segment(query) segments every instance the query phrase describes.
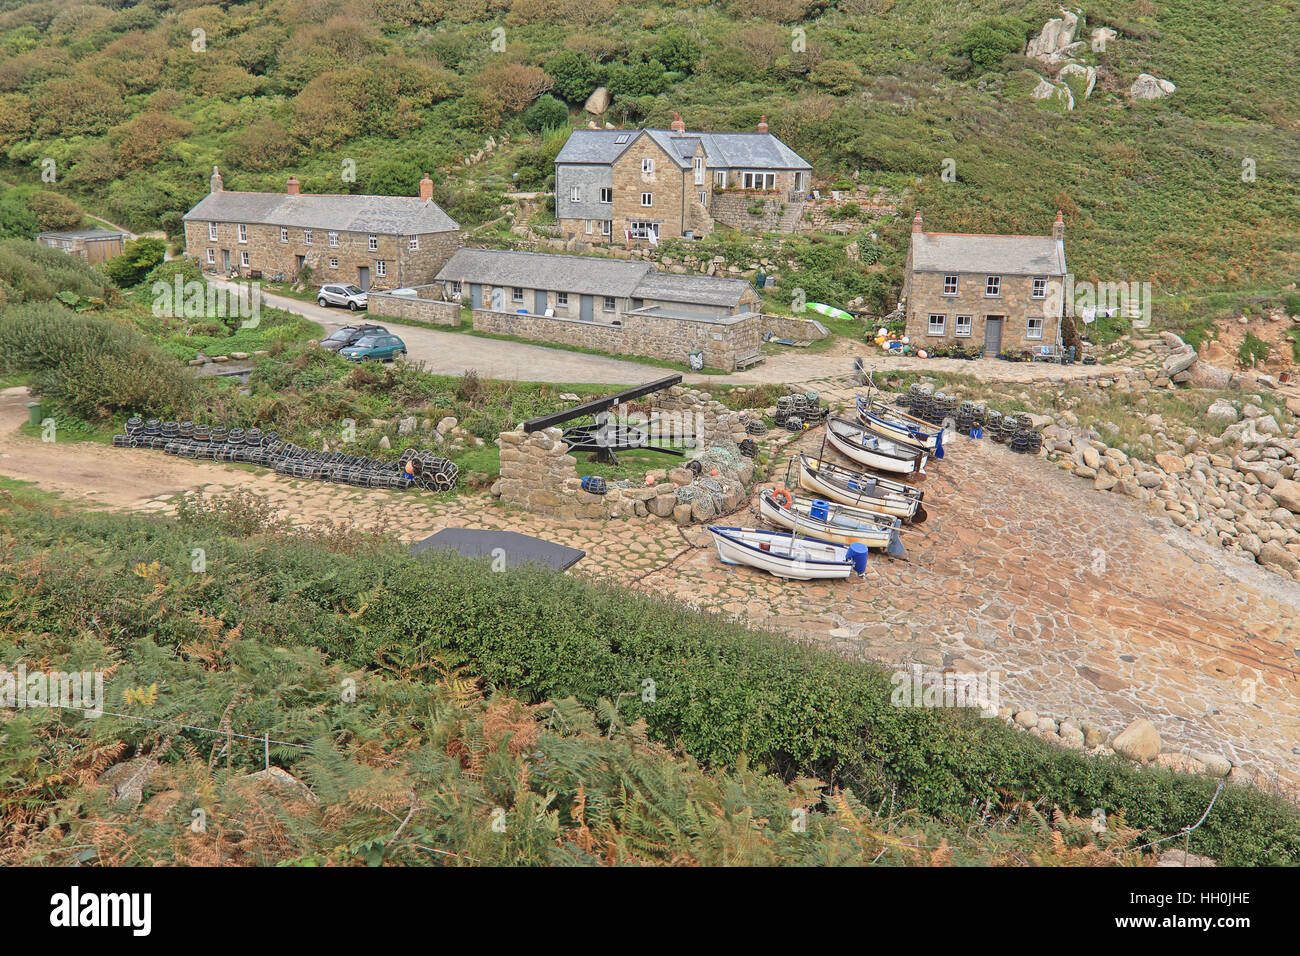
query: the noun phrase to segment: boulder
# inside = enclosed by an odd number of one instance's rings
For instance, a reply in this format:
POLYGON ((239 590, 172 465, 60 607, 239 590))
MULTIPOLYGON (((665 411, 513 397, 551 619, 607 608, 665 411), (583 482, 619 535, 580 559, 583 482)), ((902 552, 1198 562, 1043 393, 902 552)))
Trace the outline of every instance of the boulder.
POLYGON ((677 504, 677 500, 673 494, 661 494, 650 500, 649 509, 657 517, 665 518, 671 516, 677 504))
POLYGON ((448 416, 441 419, 436 426, 436 430, 439 435, 445 437, 450 431, 458 426, 458 419, 453 416, 448 416))
POLYGON ((1032 711, 1020 711, 1014 718, 1017 724, 1027 729, 1036 726, 1038 722, 1038 715, 1032 711))
POLYGON ((1148 100, 1160 98, 1171 94, 1176 90, 1176 86, 1170 81, 1158 78, 1150 74, 1141 73, 1130 88, 1130 95, 1136 100, 1148 100))
POLYGON ((1269 541, 1260 548, 1257 560, 1262 565, 1281 569, 1290 573, 1300 571, 1300 559, 1275 541, 1269 541))
POLYGON ((692 519, 692 510, 691 506, 683 502, 679 502, 674 507, 672 514, 673 518, 677 525, 682 526, 690 524, 692 519))
POLYGON ((1290 479, 1279 479, 1270 492, 1279 505, 1294 514, 1300 514, 1300 483, 1290 479))
POLYGON ((584 103, 584 110, 592 115, 599 116, 604 114, 610 107, 613 98, 606 87, 602 86, 595 89, 584 103))
POLYGON ((109 767, 97 778, 96 783, 110 788, 110 798, 116 802, 138 806, 143 798, 143 792, 150 780, 159 770, 159 762, 149 757, 138 757, 109 767))
POLYGON ((1118 734, 1112 742, 1113 749, 1131 758, 1145 762, 1153 759, 1160 753, 1162 742, 1159 734, 1154 725, 1144 718, 1139 718, 1118 734))
POLYGON ((1225 777, 1231 772, 1232 764, 1230 760, 1222 756, 1215 754, 1198 753, 1194 755, 1203 765, 1207 774, 1218 777, 1225 777))
POLYGON ((1063 83, 1055 84, 1045 79, 1041 79, 1039 83, 1031 92, 1031 97, 1036 100, 1044 101, 1048 100, 1068 111, 1074 109, 1074 98, 1069 86, 1063 83))
POLYGON ((1072 62, 1065 65, 1058 74, 1057 79, 1070 85, 1072 92, 1077 92, 1077 99, 1088 99, 1095 86, 1097 77, 1097 73, 1094 67, 1072 62))
POLYGON ((1187 468, 1186 464, 1182 458, 1174 455, 1162 453, 1157 453, 1154 457, 1157 465, 1168 474, 1175 475, 1180 475, 1186 472, 1187 468))
POLYGON ((1025 56, 1045 62, 1054 62, 1067 52, 1073 43, 1079 20, 1078 15, 1073 12, 1062 10, 1062 17, 1047 20, 1039 34, 1031 39, 1027 45, 1025 56))
POLYGON ((1189 346, 1185 346, 1169 355, 1162 364, 1162 369, 1166 375, 1172 376, 1191 368, 1197 361, 1198 357, 1196 351, 1189 346))
POLYGON ((1092 30, 1090 36, 1092 50, 1096 52, 1106 52, 1106 48, 1109 43, 1117 38, 1118 34, 1114 29, 1107 27, 1099 27, 1092 30))
POLYGON ((416 431, 418 424, 416 416, 409 416, 400 421, 398 427, 398 436, 407 436, 412 434, 416 431))
POLYGON ((1225 389, 1229 387, 1232 376, 1230 371, 1211 364, 1206 361, 1202 360, 1195 363, 1189 371, 1189 383, 1195 387, 1209 389, 1225 389))

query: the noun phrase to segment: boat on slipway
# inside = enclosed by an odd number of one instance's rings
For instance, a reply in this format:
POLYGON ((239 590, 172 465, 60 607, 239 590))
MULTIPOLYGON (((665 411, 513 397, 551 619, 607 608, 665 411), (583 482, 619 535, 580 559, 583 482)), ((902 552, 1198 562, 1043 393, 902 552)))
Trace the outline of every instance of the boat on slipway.
POLYGON ((859 543, 871 548, 885 550, 892 556, 901 557, 904 551, 900 536, 901 520, 897 517, 883 515, 865 510, 819 499, 798 498, 783 489, 766 489, 759 494, 759 514, 767 523, 795 532, 806 532, 822 540, 848 545, 859 543))
MULTIPOLYGON (((792 469, 797 470, 797 486, 817 497, 875 512, 896 516, 909 523, 922 523, 928 516, 923 505, 924 491, 901 482, 876 474, 852 470, 806 454, 798 454, 792 462, 792 469)), ((787 485, 792 485, 788 469, 787 485)))
POLYGON ((843 545, 786 532, 710 525, 708 529, 715 545, 720 560, 726 564, 754 567, 779 577, 797 580, 843 579, 855 572, 865 572, 867 549, 862 545, 843 545))
POLYGON ((832 416, 827 423, 826 440, 831 446, 851 460, 872 469, 901 474, 924 474, 929 455, 920 447, 878 435, 856 422, 832 416))

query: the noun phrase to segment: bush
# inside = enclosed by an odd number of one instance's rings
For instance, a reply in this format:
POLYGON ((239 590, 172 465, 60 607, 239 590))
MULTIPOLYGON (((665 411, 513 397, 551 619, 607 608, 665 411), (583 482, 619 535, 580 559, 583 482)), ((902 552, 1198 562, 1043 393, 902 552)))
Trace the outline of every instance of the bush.
POLYGON ((54 303, 37 303, 6 311, 0 318, 0 370, 33 372, 32 393, 50 401, 55 409, 76 420, 101 422, 120 412, 142 412, 154 417, 179 417, 192 411, 196 384, 175 361, 163 354, 132 326, 106 317, 73 313, 54 303))
POLYGON ((526 128, 532 132, 539 133, 546 129, 567 126, 569 116, 567 107, 563 101, 548 94, 540 97, 525 110, 523 117, 523 122, 526 128))
POLYGON ((958 56, 965 61, 966 72, 978 74, 998 69, 1006 58, 1020 52, 1026 44, 1031 28, 1023 21, 1009 17, 996 17, 981 21, 964 34, 957 49, 958 56))
POLYGON ((1266 360, 1271 346, 1250 332, 1247 333, 1238 349, 1237 358, 1243 366, 1252 367, 1266 360))
POLYGON ((41 302, 53 300, 61 293, 71 293, 83 299, 105 299, 114 293, 103 274, 79 258, 28 240, 13 239, 0 242, 0 304, 23 302, 41 302))
POLYGON ((155 267, 164 261, 166 246, 162 239, 142 238, 127 243, 122 254, 109 261, 105 266, 105 272, 119 288, 130 288, 141 283, 155 267))
POLYGON ((575 105, 584 103, 597 86, 597 73, 595 64, 587 57, 575 51, 563 51, 546 61, 544 67, 546 72, 553 80, 552 92, 567 102, 575 105))

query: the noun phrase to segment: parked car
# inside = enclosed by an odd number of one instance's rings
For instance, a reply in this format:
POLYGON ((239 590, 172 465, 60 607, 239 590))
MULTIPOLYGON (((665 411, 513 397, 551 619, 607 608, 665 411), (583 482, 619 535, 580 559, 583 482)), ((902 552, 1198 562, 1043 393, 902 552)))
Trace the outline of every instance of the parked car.
POLYGON ((320 346, 331 351, 338 351, 347 346, 354 344, 360 339, 368 335, 385 335, 389 333, 385 327, 376 325, 360 325, 358 326, 346 326, 336 331, 321 341, 320 346))
POLYGON ((321 307, 336 306, 346 306, 349 310, 354 311, 367 308, 368 300, 368 294, 355 285, 345 284, 324 284, 318 292, 317 301, 321 307))
POLYGON ((407 350, 403 340, 396 335, 372 333, 360 338, 354 343, 339 350, 339 354, 353 361, 375 360, 380 361, 391 360, 406 356, 407 350))

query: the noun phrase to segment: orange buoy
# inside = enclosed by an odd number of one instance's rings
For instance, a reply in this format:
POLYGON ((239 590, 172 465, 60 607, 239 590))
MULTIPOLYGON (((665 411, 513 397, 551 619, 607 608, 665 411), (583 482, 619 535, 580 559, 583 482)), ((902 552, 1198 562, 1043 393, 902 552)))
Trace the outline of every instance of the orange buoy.
POLYGON ((793 501, 793 497, 791 493, 784 488, 776 488, 773 493, 774 500, 783 508, 791 508, 793 501))

